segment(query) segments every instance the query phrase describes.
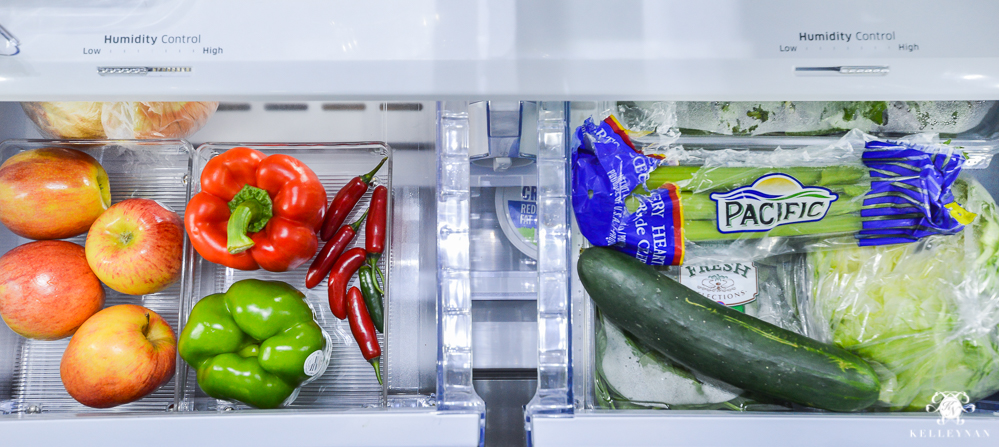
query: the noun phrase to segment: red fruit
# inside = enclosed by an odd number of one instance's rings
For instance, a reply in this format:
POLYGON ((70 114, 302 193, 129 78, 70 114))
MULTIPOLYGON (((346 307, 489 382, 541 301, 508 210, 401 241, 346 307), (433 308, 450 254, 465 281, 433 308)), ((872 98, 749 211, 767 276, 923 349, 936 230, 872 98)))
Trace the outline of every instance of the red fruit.
POLYGON ((100 282, 88 265, 83 247, 66 241, 38 241, 19 246, 0 257, 0 315, 8 326, 18 334, 32 339, 53 340, 70 336, 91 316, 104 306, 105 292, 100 282))

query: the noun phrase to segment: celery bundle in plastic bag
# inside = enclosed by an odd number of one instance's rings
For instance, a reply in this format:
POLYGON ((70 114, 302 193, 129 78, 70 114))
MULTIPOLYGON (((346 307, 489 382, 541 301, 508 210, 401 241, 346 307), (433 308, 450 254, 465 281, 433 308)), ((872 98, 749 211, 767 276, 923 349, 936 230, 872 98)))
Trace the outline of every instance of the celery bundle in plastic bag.
POLYGON ((594 245, 613 247, 652 265, 682 265, 685 250, 689 245, 723 243, 733 246, 757 247, 765 255, 807 251, 810 244, 880 245, 915 241, 929 235, 958 233, 973 216, 963 210, 949 191, 966 158, 948 145, 935 144, 927 134, 897 141, 881 141, 855 130, 833 144, 787 150, 760 151, 740 150, 687 150, 677 146, 649 156, 636 149, 618 122, 611 116, 598 124, 589 119, 575 132, 579 147, 573 152, 572 200, 580 231, 594 245))
POLYGON ((809 336, 838 345, 877 365, 882 379, 881 406, 896 410, 903 409, 921 411, 940 400, 938 393, 965 393, 966 401, 974 401, 999 391, 999 217, 994 200, 977 181, 961 177, 953 186, 955 198, 978 217, 959 234, 931 236, 912 244, 860 247, 839 247, 811 252, 807 257, 810 284, 810 300, 802 300, 809 336))

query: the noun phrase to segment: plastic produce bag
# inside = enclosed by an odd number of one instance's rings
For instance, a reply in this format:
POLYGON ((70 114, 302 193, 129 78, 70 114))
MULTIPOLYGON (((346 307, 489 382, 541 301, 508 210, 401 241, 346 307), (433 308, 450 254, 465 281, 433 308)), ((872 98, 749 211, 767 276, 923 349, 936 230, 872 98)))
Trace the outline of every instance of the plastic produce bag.
POLYGON ((43 135, 50 138, 81 139, 102 139, 106 138, 101 119, 102 103, 98 102, 22 102, 22 107, 30 119, 36 124, 43 135))
POLYGON ((843 134, 855 128, 871 134, 905 134, 925 132, 955 134, 969 131, 979 125, 996 105, 995 101, 782 101, 756 102, 646 102, 620 101, 615 104, 615 111, 631 130, 633 123, 652 123, 656 114, 665 108, 675 109, 676 119, 669 123, 688 135, 710 134, 727 135, 830 135, 843 134))
POLYGON ((677 145, 647 154, 640 152, 612 116, 598 124, 589 119, 576 130, 577 147, 572 160, 572 196, 574 212, 582 234, 594 245, 614 247, 651 265, 680 265, 689 246, 723 244, 742 250, 756 248, 753 258, 784 253, 808 251, 815 245, 876 245, 914 241, 932 234, 955 234, 971 219, 949 191, 966 158, 959 150, 936 142, 933 135, 919 135, 895 141, 884 141, 853 131, 832 145, 768 151, 734 150, 687 150, 677 145))
POLYGON ((923 411, 938 392, 965 392, 972 402, 999 391, 999 218, 994 200, 982 186, 972 179, 960 178, 953 186, 955 198, 978 217, 959 234, 943 236, 931 236, 912 244, 865 247, 841 247, 809 253, 807 257, 811 297, 801 301, 811 337, 836 344, 877 365, 883 386, 879 405, 895 410, 923 411))
POLYGON ((622 331, 606 319, 598 316, 596 330, 596 383, 597 403, 602 407, 616 409, 637 408, 688 409, 741 409, 746 402, 740 395, 742 391, 729 385, 700 378, 686 368, 676 364, 622 331))
POLYGON ((50 138, 81 139, 176 139, 188 137, 202 128, 218 107, 218 102, 23 102, 22 107, 28 116, 39 128, 42 134, 50 138))
MULTIPOLYGON (((706 377, 672 361, 620 329, 598 313, 595 328, 595 388, 597 404, 604 408, 715 409, 754 411, 777 411, 790 409, 780 404, 749 395, 732 386, 706 377)), ((765 321, 798 333, 802 332, 801 319, 798 314, 794 284, 790 282, 794 276, 785 273, 802 267, 801 255, 776 256, 756 261, 746 261, 740 254, 721 250, 697 248, 689 254, 697 262, 679 267, 663 267, 660 271, 705 296, 765 321)))

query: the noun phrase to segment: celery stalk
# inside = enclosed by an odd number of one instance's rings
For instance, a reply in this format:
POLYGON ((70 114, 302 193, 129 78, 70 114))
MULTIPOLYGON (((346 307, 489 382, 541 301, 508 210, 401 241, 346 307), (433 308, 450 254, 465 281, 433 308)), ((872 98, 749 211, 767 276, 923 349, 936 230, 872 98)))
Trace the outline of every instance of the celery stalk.
POLYGON ((798 223, 778 226, 767 232, 720 233, 714 220, 684 220, 684 236, 687 240, 696 242, 730 240, 743 238, 780 237, 812 235, 831 235, 843 233, 857 234, 862 228, 862 221, 859 216, 851 214, 845 214, 836 216, 831 216, 816 222, 798 223))
MULTIPOLYGON (((710 199, 709 194, 681 194, 681 203, 683 210, 684 221, 701 220, 708 220, 715 221, 717 214, 717 207, 716 202, 710 199)), ((847 190, 831 188, 832 192, 839 194, 839 199, 831 203, 827 213, 827 217, 851 213, 859 212, 863 206, 862 196, 866 191, 856 194, 852 194, 852 190, 847 190)))
MULTIPOLYGON (((775 168, 771 167, 730 167, 708 168, 697 166, 661 166, 652 172, 646 186, 650 191, 668 183, 674 183, 679 187, 681 204, 683 211, 683 224, 686 240, 697 241, 730 240, 742 238, 778 237, 856 233, 862 228, 862 218, 857 214, 863 207, 863 195, 870 191, 871 181, 867 168, 858 166, 802 167, 775 168), (710 192, 721 192, 752 184, 760 177, 773 173, 783 173, 793 177, 806 186, 821 186, 839 195, 839 199, 831 203, 825 217, 819 222, 795 223, 779 226, 767 232, 720 233, 716 228, 717 203, 710 199, 710 192)), ((646 195, 645 188, 638 188, 625 201, 630 212, 635 212, 639 204, 638 195, 646 195)))
POLYGON ((762 167, 729 167, 707 168, 699 166, 661 166, 652 172, 646 184, 649 189, 659 188, 665 183, 674 183, 683 191, 692 191, 701 192, 706 191, 729 190, 748 185, 760 177, 772 173, 783 173, 793 177, 806 186, 816 186, 829 187, 835 185, 849 185, 862 182, 868 178, 868 169, 859 166, 811 167, 788 167, 784 168, 762 167))

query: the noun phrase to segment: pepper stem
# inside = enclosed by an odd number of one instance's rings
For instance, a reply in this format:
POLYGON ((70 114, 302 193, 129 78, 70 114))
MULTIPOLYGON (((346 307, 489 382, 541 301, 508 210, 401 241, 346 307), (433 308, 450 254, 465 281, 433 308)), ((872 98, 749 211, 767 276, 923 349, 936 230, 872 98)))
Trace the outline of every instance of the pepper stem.
POLYGON ((259 212, 259 204, 250 201, 240 204, 232 214, 228 222, 227 231, 227 249, 230 254, 236 254, 245 251, 256 244, 246 234, 250 221, 254 215, 254 211, 259 212))
POLYGON ((377 265, 377 263, 382 253, 368 253, 366 257, 366 263, 370 266, 377 277, 377 281, 374 281, 374 285, 376 289, 380 294, 384 295, 384 291, 383 287, 384 279, 383 273, 377 265))
POLYGON ((359 219, 353 223, 350 224, 352 230, 356 233, 364 220, 365 220, 369 210, 365 210, 365 211, 359 219))
POLYGON ((365 184, 370 184, 372 179, 386 161, 387 161, 388 157, 383 157, 379 164, 371 171, 359 177, 365 184))
POLYGON ((254 246, 253 240, 247 236, 247 232, 256 232, 262 230, 272 216, 272 203, 266 191, 246 184, 241 191, 228 203, 231 213, 227 226, 227 251, 231 254, 238 254, 254 246))
POLYGON ((376 373, 376 376, 380 385, 383 385, 383 381, 381 376, 379 362, 379 357, 374 358, 368 361, 373 367, 376 373))

